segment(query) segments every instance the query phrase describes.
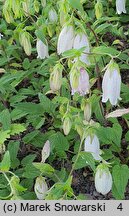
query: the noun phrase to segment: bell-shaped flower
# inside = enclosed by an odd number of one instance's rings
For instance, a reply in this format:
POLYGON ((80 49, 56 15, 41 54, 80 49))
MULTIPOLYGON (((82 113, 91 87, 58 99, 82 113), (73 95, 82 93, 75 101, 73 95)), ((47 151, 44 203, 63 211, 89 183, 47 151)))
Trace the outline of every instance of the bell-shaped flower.
POLYGON ((64 27, 63 28, 60 33, 59 36, 57 46, 57 52, 59 55, 64 52, 73 48, 74 32, 74 30, 72 26, 70 25, 64 27))
POLYGON ((116 0, 116 10, 118 14, 125 13, 126 13, 126 7, 125 9, 126 0, 116 0))
POLYGON ((52 10, 51 8, 48 14, 49 19, 51 23, 53 23, 57 22, 58 18, 57 13, 53 7, 52 10))
POLYGON ((49 156, 50 154, 50 143, 48 139, 44 145, 43 149, 42 150, 42 158, 41 162, 44 163, 49 156))
POLYGON ((60 64, 56 64, 53 71, 50 75, 50 87, 53 92, 59 91, 61 87, 62 83, 62 74, 63 66, 59 63, 60 64))
POLYGON ((72 125, 71 119, 69 117, 65 117, 63 121, 63 130, 65 135, 68 135, 71 129, 72 125))
POLYGON ((96 161, 97 160, 101 160, 100 151, 100 145, 98 137, 94 134, 90 134, 92 135, 88 135, 85 139, 84 144, 84 151, 86 152, 90 152, 96 161))
POLYGON ((26 54, 26 55, 30 56, 31 54, 31 50, 32 50, 30 38, 31 37, 29 33, 25 31, 22 31, 19 36, 19 38, 20 42, 23 47, 26 54))
POLYGON ((84 112, 84 118, 88 123, 90 121, 92 112, 91 105, 90 101, 88 100, 83 99, 81 104, 81 108, 84 112))
POLYGON ((43 200, 45 198, 46 194, 47 190, 48 192, 48 187, 46 182, 45 179, 45 177, 44 179, 41 175, 40 177, 37 177, 36 180, 34 187, 34 190, 36 195, 39 200, 43 200))
POLYGON ((47 42, 46 44, 42 42, 42 41, 38 39, 36 45, 37 52, 38 54, 37 58, 44 59, 46 58, 44 57, 49 57, 48 50, 48 46, 47 42))
MULTIPOLYGON (((73 47, 75 49, 79 49, 83 47, 85 47, 84 51, 83 52, 79 58, 80 60, 88 65, 90 64, 89 58, 88 54, 85 53, 90 53, 90 46, 89 41, 87 35, 81 32, 79 33, 75 36, 73 47)), ((77 61, 78 58, 73 59, 76 61, 77 61)))
POLYGON ((107 165, 103 164, 100 164, 97 168, 97 170, 95 176, 95 187, 97 191, 98 192, 104 195, 106 195, 112 188, 112 176, 107 165))
POLYGON ((46 7, 46 3, 47 5, 46 0, 41 0, 41 5, 44 7, 46 7))
POLYGON ((80 67, 75 68, 77 67, 75 67, 72 71, 71 69, 70 76, 70 82, 72 90, 72 95, 73 95, 77 92, 82 96, 83 96, 88 93, 89 93, 90 86, 89 81, 89 76, 87 72, 84 68, 80 67))
POLYGON ((119 100, 121 99, 120 96, 121 83, 121 79, 120 72, 118 64, 116 64, 112 59, 111 61, 108 65, 105 73, 103 78, 102 85, 103 94, 102 97, 102 102, 106 103, 108 100, 109 98, 109 100, 112 105, 116 105, 118 101, 119 100))

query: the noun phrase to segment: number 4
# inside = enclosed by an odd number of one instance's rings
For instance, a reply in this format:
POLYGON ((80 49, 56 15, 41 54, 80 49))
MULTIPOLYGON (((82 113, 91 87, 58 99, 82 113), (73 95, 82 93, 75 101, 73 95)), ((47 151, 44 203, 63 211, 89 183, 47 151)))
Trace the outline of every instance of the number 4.
POLYGON ((117 208, 118 210, 122 211, 123 210, 122 203, 120 203, 117 208))

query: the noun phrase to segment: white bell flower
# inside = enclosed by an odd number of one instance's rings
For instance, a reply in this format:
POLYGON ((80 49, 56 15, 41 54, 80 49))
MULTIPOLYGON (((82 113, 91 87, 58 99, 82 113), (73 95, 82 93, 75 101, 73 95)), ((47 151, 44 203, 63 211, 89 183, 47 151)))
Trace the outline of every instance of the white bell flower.
POLYGON ((70 82, 72 90, 72 95, 73 95, 77 92, 82 96, 83 96, 88 93, 89 93, 90 86, 89 81, 89 76, 87 72, 84 68, 79 68, 79 71, 78 68, 74 68, 76 69, 74 70, 70 73, 70 82))
POLYGON ((97 160, 101 160, 100 151, 100 145, 98 137, 94 134, 95 135, 88 135, 85 140, 84 143, 84 151, 86 152, 90 152, 96 161, 97 160))
MULTIPOLYGON (((82 33, 78 33, 75 38, 74 41, 73 48, 75 49, 79 49, 83 47, 85 47, 84 51, 82 52, 90 53, 90 46, 88 38, 86 34, 82 33)), ((80 57, 79 58, 80 60, 88 65, 90 64, 89 58, 88 54, 82 53, 80 57)), ((73 59, 76 61, 77 59, 78 58, 73 59)))
POLYGON ((106 103, 108 100, 109 98, 110 103, 113 105, 117 105, 118 100, 122 99, 120 97, 121 81, 121 79, 119 67, 112 59, 111 61, 108 65, 105 73, 103 78, 102 85, 103 94, 102 97, 102 102, 106 103))
POLYGON ((53 92, 56 92, 60 90, 62 83, 62 76, 63 66, 59 63, 55 65, 53 71, 52 73, 51 71, 50 78, 49 82, 50 80, 50 87, 53 92))
POLYGON ((68 26, 63 27, 63 28, 60 33, 59 36, 57 46, 57 52, 59 55, 64 52, 73 48, 74 32, 74 30, 72 26, 70 25, 68 26))
POLYGON ((95 176, 95 187, 97 191, 98 192, 104 195, 106 195, 112 188, 112 176, 110 172, 108 167, 106 166, 107 165, 101 164, 97 167, 97 170, 95 176))
POLYGON ((48 192, 48 187, 46 182, 45 181, 45 177, 44 179, 41 175, 40 177, 37 177, 36 180, 34 187, 34 190, 36 195, 39 200, 43 200, 45 198, 46 194, 47 190, 48 192))
POLYGON ((43 43, 42 41, 38 39, 36 45, 38 55, 37 58, 44 59, 46 58, 44 57, 49 57, 48 49, 48 45, 43 43))
POLYGON ((116 0, 116 9, 118 14, 125 13, 126 13, 126 7, 125 9, 126 0, 116 0))

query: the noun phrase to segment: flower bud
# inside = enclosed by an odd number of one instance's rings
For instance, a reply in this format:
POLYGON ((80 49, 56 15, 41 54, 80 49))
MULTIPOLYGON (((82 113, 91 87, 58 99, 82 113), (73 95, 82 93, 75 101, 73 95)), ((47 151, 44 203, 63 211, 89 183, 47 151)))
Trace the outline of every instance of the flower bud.
POLYGON ((60 25, 63 26, 66 22, 66 14, 62 9, 60 12, 60 25))
POLYGON ((57 64, 54 68, 53 72, 50 74, 50 87, 53 92, 59 91, 61 87, 62 83, 62 72, 63 68, 61 64, 57 64))
POLYGON ((34 0, 34 8, 37 13, 39 12, 39 9, 40 5, 38 1, 36 0, 34 0))
POLYGON ((7 23, 11 23, 14 22, 12 11, 5 8, 3 8, 3 13, 5 18, 7 22, 7 23))
MULTIPOLYGON (((85 53, 90 53, 90 46, 89 41, 87 35, 81 32, 79 32, 75 37, 73 45, 74 50, 75 49, 79 49, 83 47, 85 47, 84 51, 83 52, 79 58, 80 60, 88 65, 90 64, 89 58, 88 54, 85 53)), ((78 58, 75 58, 74 61, 77 61, 78 58)))
POLYGON ((83 128, 80 124, 76 124, 75 127, 75 128, 77 131, 77 132, 82 139, 82 137, 84 132, 83 128))
POLYGON ((89 81, 89 76, 87 72, 84 68, 80 67, 76 66, 78 67, 75 67, 75 64, 70 73, 70 82, 72 90, 72 95, 73 95, 77 92, 82 96, 83 96, 88 93, 89 93, 90 86, 89 81))
POLYGON ((22 2, 23 9, 26 16, 29 16, 30 12, 30 0, 25 0, 27 1, 22 2))
POLYGON ((71 121, 69 117, 66 117, 63 122, 63 130, 65 135, 68 135, 71 129, 72 125, 71 121))
POLYGON ((103 6, 101 2, 101 0, 97 0, 97 3, 95 5, 95 14, 97 19, 101 18, 103 13, 103 6))
POLYGON ((20 18, 21 16, 21 5, 20 1, 16 0, 10 1, 11 5, 10 5, 15 16, 15 18, 20 18))
POLYGON ((28 32, 22 32, 20 36, 20 42, 23 47, 26 54, 26 55, 30 56, 31 54, 31 48, 30 35, 28 32))
POLYGON ((44 59, 45 57, 49 57, 48 50, 48 46, 47 41, 45 45, 41 40, 37 39, 36 47, 38 55, 37 58, 44 59))
POLYGON ((41 0, 41 3, 43 7, 46 7, 46 0, 41 0))
POLYGON ((118 64, 117 64, 112 60, 111 60, 107 67, 107 69, 104 75, 102 83, 102 87, 103 93, 102 98, 102 102, 106 103, 108 100, 109 98, 109 100, 112 105, 116 105, 118 101, 118 100, 122 99, 120 97, 121 79, 120 72, 118 64))
POLYGON ((40 162, 44 163, 49 156, 50 154, 50 143, 48 139, 44 145, 43 149, 42 150, 42 161, 40 162))
POLYGON ((118 14, 125 13, 126 13, 126 7, 125 9, 126 0, 116 0, 116 10, 118 14))
POLYGON ((52 37, 54 32, 53 29, 54 31, 53 26, 54 25, 48 25, 47 28, 47 30, 49 37, 52 37))
POLYGON ((91 117, 91 104, 87 102, 84 107, 84 118, 86 121, 90 121, 91 117))
POLYGON ((59 55, 64 52, 68 50, 72 49, 73 45, 74 35, 74 31, 72 26, 70 25, 68 26, 63 27, 63 28, 60 33, 59 35, 57 47, 57 52, 59 55))
POLYGON ((85 138, 84 147, 84 151, 86 152, 90 152, 94 158, 95 160, 99 160, 101 159, 100 154, 100 144, 98 138, 95 134, 91 134, 89 135, 85 138))
POLYGON ((46 182, 45 179, 45 177, 44 179, 41 175, 40 177, 37 177, 36 180, 34 187, 34 190, 36 195, 39 200, 43 200, 45 198, 46 194, 47 190, 48 192, 48 187, 46 182))
POLYGON ((97 191, 98 192, 104 195, 106 195, 112 188, 112 177, 108 167, 106 167, 108 166, 104 164, 100 164, 97 168, 97 170, 95 176, 95 187, 97 191))
POLYGON ((53 23, 57 22, 58 18, 57 14, 54 8, 53 8, 51 9, 50 10, 48 14, 49 20, 51 23, 53 23))

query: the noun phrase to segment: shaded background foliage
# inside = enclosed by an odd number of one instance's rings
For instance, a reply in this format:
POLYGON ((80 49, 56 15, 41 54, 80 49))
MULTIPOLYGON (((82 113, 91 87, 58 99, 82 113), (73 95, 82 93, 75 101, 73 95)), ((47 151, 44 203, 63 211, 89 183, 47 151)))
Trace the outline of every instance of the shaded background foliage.
POLYGON ((112 195, 117 199, 125 199, 124 193, 126 192, 126 198, 129 198, 127 185, 129 176, 129 150, 128 146, 129 142, 129 113, 118 118, 105 118, 106 115, 117 108, 111 106, 109 102, 104 106, 101 102, 101 84, 103 76, 103 70, 109 62, 112 56, 119 65, 122 77, 121 99, 118 106, 121 108, 128 108, 129 102, 129 67, 128 63, 129 59, 129 32, 128 27, 129 15, 129 2, 126 3, 127 14, 116 15, 115 0, 109 1, 101 1, 103 6, 102 15, 98 20, 95 15, 95 5, 96 1, 89 1, 85 0, 79 1, 66 0, 57 2, 49 0, 45 6, 45 1, 29 0, 31 1, 10 1, 0 1, 0 31, 3 36, 0 41, 0 131, 0 150, 1 154, 0 175, 0 195, 1 199, 37 199, 34 190, 35 178, 41 175, 45 177, 50 190, 45 199, 86 199, 89 195, 94 199, 111 199, 112 195), (69 74, 72 64, 71 59, 78 54, 75 51, 63 53, 61 61, 56 49, 58 37, 63 24, 71 18, 71 13, 73 19, 74 27, 84 29, 87 33, 91 46, 91 64, 87 69, 89 73, 91 86, 90 99, 92 110, 92 119, 98 123, 96 132, 101 144, 101 148, 103 152, 103 159, 110 163, 113 177, 113 186, 112 193, 104 197, 98 195, 95 191, 93 183, 93 178, 96 167, 99 163, 94 161, 91 154, 81 151, 77 162, 74 167, 75 171, 69 175, 72 164, 76 159, 80 142, 80 137, 78 133, 77 127, 87 127, 83 122, 84 119, 81 107, 83 100, 81 96, 77 95, 71 96, 69 81, 69 74), (54 94, 50 91, 49 77, 54 67, 59 60, 64 67, 63 74, 62 87, 58 93, 54 94), (43 60, 37 58, 36 43, 37 37, 45 43, 47 39, 50 57, 43 60), (63 117, 67 111, 67 107, 72 123, 72 129, 66 137, 63 132, 62 123, 63 117), (44 144, 48 139, 51 144, 51 153, 45 164, 41 163, 41 152, 44 144), (55 24, 49 20, 48 15, 51 8, 55 8, 58 15, 58 20, 55 24), (22 37, 27 40, 27 45, 22 43, 22 37), (11 186, 8 185, 8 180, 11 186))

